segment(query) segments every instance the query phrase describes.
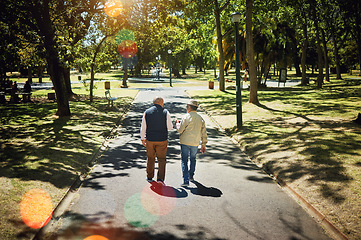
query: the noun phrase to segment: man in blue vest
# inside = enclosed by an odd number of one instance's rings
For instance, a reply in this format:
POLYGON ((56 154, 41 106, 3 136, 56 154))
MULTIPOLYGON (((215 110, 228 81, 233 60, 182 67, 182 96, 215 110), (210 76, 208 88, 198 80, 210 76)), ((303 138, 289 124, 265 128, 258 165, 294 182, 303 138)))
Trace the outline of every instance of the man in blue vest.
POLYGON ((147 182, 152 182, 153 181, 155 165, 155 158, 157 157, 158 162, 158 166, 157 181, 164 185, 165 176, 166 162, 166 157, 168 142, 168 131, 173 129, 173 123, 172 125, 170 114, 167 109, 163 109, 164 102, 163 98, 159 97, 155 97, 153 100, 153 106, 149 108, 144 112, 141 125, 141 130, 140 132, 142 144, 146 147, 147 155, 147 166, 146 170, 147 174, 147 182))

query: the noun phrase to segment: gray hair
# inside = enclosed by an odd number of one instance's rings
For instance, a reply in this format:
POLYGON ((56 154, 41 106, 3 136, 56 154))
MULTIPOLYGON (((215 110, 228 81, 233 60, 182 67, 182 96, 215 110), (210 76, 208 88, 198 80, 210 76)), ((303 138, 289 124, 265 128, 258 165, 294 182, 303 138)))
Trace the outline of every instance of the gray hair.
POLYGON ((156 96, 158 97, 154 97, 153 102, 153 104, 157 104, 165 101, 164 100, 162 97, 156 96))

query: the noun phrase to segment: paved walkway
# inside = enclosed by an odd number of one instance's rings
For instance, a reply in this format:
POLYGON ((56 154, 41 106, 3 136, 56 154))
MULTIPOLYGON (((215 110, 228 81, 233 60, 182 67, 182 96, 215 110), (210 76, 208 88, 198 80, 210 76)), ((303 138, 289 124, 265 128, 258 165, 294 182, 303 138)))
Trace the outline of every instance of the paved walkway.
POLYGON ((185 112, 185 104, 189 99, 181 88, 165 88, 163 89, 148 89, 140 92, 127 116, 121 129, 121 136, 115 139, 78 192, 59 223, 57 239, 83 239, 92 235, 100 235, 110 240, 127 239, 135 240, 142 239, 211 239, 215 240, 226 239, 232 240, 249 239, 291 240, 302 239, 330 239, 319 225, 289 196, 251 161, 247 157, 229 138, 216 130, 211 120, 203 113, 207 126, 209 141, 207 153, 198 155, 195 180, 188 188, 181 188, 180 148, 178 144, 178 134, 174 131, 170 132, 165 187, 148 183, 145 179, 146 154, 145 149, 141 144, 139 130, 142 113, 149 107, 154 96, 161 95, 165 100, 165 107, 170 110, 173 120, 180 119, 185 112))

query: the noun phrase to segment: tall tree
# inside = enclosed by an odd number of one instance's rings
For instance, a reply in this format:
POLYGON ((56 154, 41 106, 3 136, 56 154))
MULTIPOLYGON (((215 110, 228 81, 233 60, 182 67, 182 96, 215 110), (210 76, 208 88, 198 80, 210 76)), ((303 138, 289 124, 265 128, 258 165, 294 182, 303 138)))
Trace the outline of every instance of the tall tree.
POLYGON ((56 34, 54 26, 52 24, 50 4, 50 0, 40 1, 33 0, 29 2, 28 6, 33 18, 34 18, 37 26, 39 30, 39 34, 43 37, 44 44, 46 51, 46 57, 48 65, 48 71, 54 86, 57 98, 57 103, 58 109, 56 114, 61 117, 67 116, 71 115, 69 104, 69 98, 67 88, 65 82, 65 78, 64 74, 65 70, 61 63, 61 57, 59 54, 58 44, 55 40, 56 38, 56 34))
POLYGON ((223 43, 223 35, 221 25, 221 14, 224 9, 229 5, 230 1, 231 0, 226 1, 221 7, 218 1, 219 0, 213 0, 214 10, 215 20, 216 24, 217 42, 219 58, 219 90, 224 91, 225 91, 225 81, 224 74, 225 60, 224 55, 222 41, 223 43))
POLYGON ((92 18, 93 14, 100 11, 100 0, 92 1, 83 0, 75 1, 49 0, 5 0, 5 6, 11 6, 4 13, 11 16, 16 11, 17 17, 21 23, 25 28, 29 28, 38 33, 38 39, 43 45, 46 51, 46 56, 49 73, 55 89, 58 109, 56 114, 60 116, 71 116, 69 105, 69 95, 72 93, 70 85, 70 78, 69 63, 71 60, 67 55, 70 47, 81 39, 85 34, 92 18))
POLYGON ((254 56, 255 58, 254 52, 253 35, 252 30, 252 26, 253 4, 253 0, 246 0, 246 39, 247 57, 249 69, 250 87, 250 93, 249 102, 251 103, 258 104, 259 102, 257 94, 258 89, 257 76, 256 66, 254 56))
POLYGON ((310 2, 311 6, 311 10, 312 18, 314 23, 316 39, 317 49, 317 53, 318 57, 317 64, 319 72, 317 79, 317 88, 322 88, 324 75, 323 73, 324 61, 323 56, 324 58, 324 56, 321 44, 321 39, 320 34, 321 30, 319 26, 319 20, 320 22, 318 15, 318 5, 317 0, 311 0, 310 2))
POLYGON ((301 11, 302 21, 302 28, 303 38, 302 47, 301 64, 302 74, 301 85, 305 85, 309 84, 309 81, 307 77, 306 70, 307 48, 308 50, 308 26, 307 22, 308 20, 306 16, 306 12, 304 8, 303 7, 301 11))

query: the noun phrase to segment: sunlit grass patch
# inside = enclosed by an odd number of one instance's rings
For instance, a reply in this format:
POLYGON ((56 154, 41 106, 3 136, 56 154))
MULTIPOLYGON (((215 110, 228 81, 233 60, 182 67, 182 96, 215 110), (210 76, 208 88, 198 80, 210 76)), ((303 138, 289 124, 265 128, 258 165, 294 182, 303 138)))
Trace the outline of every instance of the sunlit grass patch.
POLYGON ((202 106, 232 137, 236 139, 257 164, 278 175, 310 202, 345 233, 353 239, 361 235, 360 222, 361 202, 360 196, 361 188, 361 130, 360 126, 352 122, 357 116, 360 111, 361 97, 361 81, 351 84, 341 80, 334 80, 324 85, 323 89, 317 89, 313 86, 286 88, 274 88, 262 89, 258 91, 259 105, 247 103, 249 95, 248 90, 242 91, 242 110, 243 126, 240 130, 236 128, 236 102, 235 91, 191 90, 190 95, 198 100, 202 106))

